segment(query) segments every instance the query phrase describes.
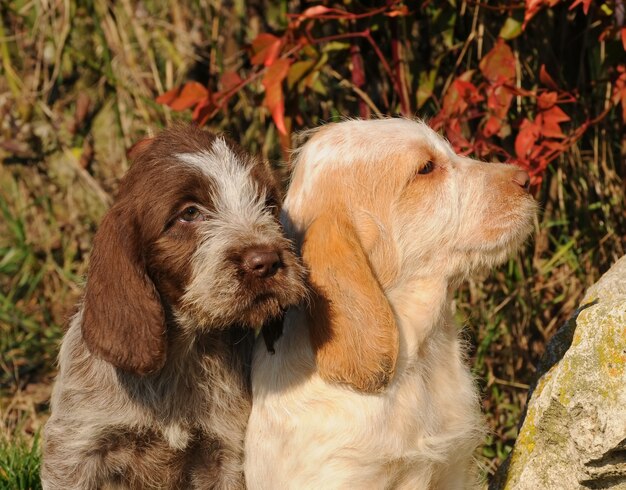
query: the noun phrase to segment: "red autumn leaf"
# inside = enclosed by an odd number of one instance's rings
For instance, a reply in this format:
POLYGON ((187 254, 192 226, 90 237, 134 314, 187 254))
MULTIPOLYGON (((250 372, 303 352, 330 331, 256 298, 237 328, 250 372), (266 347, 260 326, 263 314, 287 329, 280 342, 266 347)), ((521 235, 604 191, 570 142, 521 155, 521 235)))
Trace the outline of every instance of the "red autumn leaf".
POLYGON ((587 15, 591 4, 592 0, 574 0, 574 2, 570 5, 569 10, 575 9, 574 8, 579 5, 582 5, 583 11, 585 15, 587 15))
POLYGON ((222 75, 220 80, 222 89, 224 91, 228 91, 235 88, 242 83, 242 79, 237 72, 233 71, 225 71, 222 75))
POLYGON ((623 27, 620 32, 621 32, 621 38, 624 50, 626 51, 626 27, 623 27))
POLYGON ((277 58, 280 51, 281 43, 281 39, 269 33, 260 33, 252 42, 252 47, 254 54, 251 60, 252 64, 258 65, 263 64, 269 67, 277 58))
POLYGON ((469 106, 468 102, 475 103, 483 100, 475 85, 470 82, 473 72, 470 70, 456 78, 444 96, 443 101, 442 114, 447 116, 464 112, 469 106))
POLYGON ((156 98, 156 102, 160 104, 167 105, 169 105, 176 97, 179 93, 181 89, 180 87, 176 87, 160 95, 156 98))
POLYGON ((556 138, 564 138, 565 136, 560 127, 560 122, 565 122, 570 120, 569 116, 562 111, 558 106, 554 105, 549 109, 540 113, 535 120, 536 124, 541 125, 541 133, 543 137, 556 138))
POLYGON ((282 83, 288 74, 290 63, 289 59, 279 59, 272 64, 263 77, 262 83, 265 88, 265 97, 263 103, 270 111, 277 128, 281 134, 286 135, 287 131, 285 126, 284 115, 284 101, 282 83))
POLYGON ((524 19, 522 29, 526 29, 525 28, 527 24, 537 13, 543 5, 543 0, 526 0, 526 7, 524 15, 524 19))
POLYGON ((555 105, 557 101, 558 95, 556 92, 544 92, 537 97, 537 104, 540 110, 546 110, 555 105))
POLYGON ((542 113, 545 119, 558 123, 563 122, 569 121, 570 117, 559 107, 555 105, 548 110, 542 113))
POLYGON ((535 123, 541 127, 541 136, 547 138, 555 138, 560 139, 565 137, 558 123, 554 123, 554 121, 545 121, 543 116, 544 115, 540 113, 535 119, 535 123))
POLYGON ((499 38, 496 44, 489 53, 484 56, 479 65, 480 69, 483 74, 492 84, 497 83, 509 82, 515 78, 515 58, 512 51, 502 38, 499 38))
POLYGON ((463 112, 467 107, 467 103, 463 99, 455 83, 453 83, 446 93, 443 99, 441 115, 449 116, 453 114, 457 114, 463 112))
POLYGON ((457 153, 462 153, 468 149, 471 145, 463 135, 460 123, 457 118, 451 118, 453 119, 448 119, 445 127, 445 131, 446 137, 457 153))
POLYGON ((190 82, 187 82, 183 87, 179 95, 172 101, 168 104, 173 110, 180 111, 185 110, 193 106, 199 102, 209 97, 209 92, 206 87, 199 83, 194 81, 190 82))
POLYGON ((613 32, 613 26, 605 26, 605 27, 602 31, 598 36, 598 41, 602 42, 607 40, 613 32))
POLYGON ((506 86, 492 86, 487 89, 487 105, 488 109, 500 118, 505 118, 509 110, 513 98, 513 94, 506 86))
POLYGON ((520 130, 515 141, 515 150, 516 154, 520 160, 526 160, 531 152, 541 132, 540 126, 536 124, 536 122, 524 119, 520 127, 520 130))
POLYGON ((553 79, 548 73, 546 69, 544 64, 542 64, 540 70, 539 77, 541 82, 545 85, 554 90, 558 90, 558 86, 557 85, 553 79))
POLYGON ((526 7, 522 29, 524 29, 529 21, 538 13, 541 8, 545 6, 552 7, 561 2, 563 0, 526 0, 526 7))
POLYGON ((209 93, 208 89, 198 82, 192 81, 186 83, 174 97, 171 97, 170 91, 162 95, 157 101, 160 99, 167 100, 166 104, 172 109, 176 111, 182 111, 188 109, 209 97, 209 93))
POLYGON ((195 108, 192 115, 192 120, 198 123, 199 125, 203 125, 210 119, 214 116, 218 109, 218 108, 213 101, 212 98, 208 98, 198 104, 195 108))
POLYGON ((390 17, 405 16, 409 15, 409 10, 407 6, 405 5, 400 5, 395 8, 395 9, 385 13, 386 16, 390 17))
POLYGON ((462 80, 461 78, 457 78, 454 82, 453 85, 459 93, 463 99, 473 103, 483 100, 483 98, 479 92, 474 84, 469 81, 462 80))
POLYGON ((502 126, 502 120, 497 117, 492 115, 488 119, 483 129, 483 133, 485 137, 490 137, 497 133, 501 130, 502 126))
POLYGON ((545 157, 548 152, 549 154, 549 149, 545 146, 545 142, 550 140, 545 140, 540 143, 533 146, 527 159, 535 164, 535 168, 542 170, 546 168, 548 163, 545 157))

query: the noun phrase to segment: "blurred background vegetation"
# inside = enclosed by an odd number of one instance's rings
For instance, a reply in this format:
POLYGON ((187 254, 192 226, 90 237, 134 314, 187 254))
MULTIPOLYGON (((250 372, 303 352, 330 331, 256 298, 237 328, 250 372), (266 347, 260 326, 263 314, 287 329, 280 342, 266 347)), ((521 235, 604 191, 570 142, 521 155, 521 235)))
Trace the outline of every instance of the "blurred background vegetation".
POLYGON ((528 387, 546 342, 573 311, 583 292, 625 251, 626 227, 624 200, 626 188, 626 54, 625 3, 621 0, 432 0, 384 2, 345 0, 312 3, 305 0, 1 0, 0 5, 0 429, 0 488, 38 488, 38 435, 46 416, 59 339, 80 295, 94 230, 115 194, 117 182, 129 165, 126 153, 133 143, 176 120, 193 120, 229 134, 249 150, 270 159, 287 176, 286 160, 297 130, 345 117, 399 115, 422 117, 448 137, 458 151, 487 159, 517 161, 534 175, 533 191, 542 208, 534 237, 520 255, 494 273, 466 284, 457 299, 458 317, 471 338, 473 368, 482 389, 484 410, 491 430, 477 456, 488 479, 511 448, 528 387))

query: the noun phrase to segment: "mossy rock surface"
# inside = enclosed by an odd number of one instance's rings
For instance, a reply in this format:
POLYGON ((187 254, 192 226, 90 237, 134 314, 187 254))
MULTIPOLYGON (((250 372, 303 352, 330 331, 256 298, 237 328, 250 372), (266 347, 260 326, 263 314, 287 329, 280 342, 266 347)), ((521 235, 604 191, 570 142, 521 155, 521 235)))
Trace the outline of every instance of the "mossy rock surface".
POLYGON ((573 317, 564 325, 550 342, 539 368, 538 380, 531 389, 527 410, 513 451, 491 486, 492 489, 520 490, 569 489, 587 488, 604 489, 626 489, 626 256, 620 259, 587 293, 573 317))

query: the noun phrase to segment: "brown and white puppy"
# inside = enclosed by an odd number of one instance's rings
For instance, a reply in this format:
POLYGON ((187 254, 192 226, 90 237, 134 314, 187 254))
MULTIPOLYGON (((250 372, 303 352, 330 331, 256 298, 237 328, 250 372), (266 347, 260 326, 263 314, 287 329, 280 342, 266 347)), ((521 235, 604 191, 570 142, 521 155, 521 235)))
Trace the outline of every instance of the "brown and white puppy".
POLYGON ((64 337, 59 358, 60 369, 51 400, 52 413, 44 432, 42 479, 44 489, 243 488, 243 439, 250 408, 249 377, 249 355, 254 337, 253 328, 281 315, 284 308, 299 301, 303 294, 302 271, 278 222, 279 198, 269 165, 249 156, 227 140, 191 126, 167 130, 136 148, 132 167, 121 182, 117 199, 102 221, 94 241, 84 300, 64 337))
POLYGON ((447 143, 423 123, 400 119, 332 123, 317 130, 296 155, 293 180, 284 204, 284 220, 298 244, 314 291, 311 305, 292 308, 286 315, 283 335, 274 343, 275 355, 269 355, 263 342, 256 345, 252 371, 253 408, 246 435, 246 481, 250 489, 460 489, 473 486, 471 457, 483 430, 476 390, 465 360, 458 327, 454 324, 451 303, 458 283, 480 269, 493 267, 518 248, 530 233, 536 206, 528 191, 528 174, 513 166, 479 162, 456 155, 447 143))

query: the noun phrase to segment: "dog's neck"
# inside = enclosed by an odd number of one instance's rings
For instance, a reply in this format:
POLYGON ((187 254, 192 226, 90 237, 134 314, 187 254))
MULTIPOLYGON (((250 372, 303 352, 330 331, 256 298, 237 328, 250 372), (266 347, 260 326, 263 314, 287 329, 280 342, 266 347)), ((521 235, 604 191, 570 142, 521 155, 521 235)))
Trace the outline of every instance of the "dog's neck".
MULTIPOLYGON (((246 396, 249 389, 249 367, 254 335, 251 329, 235 325, 229 328, 209 330, 189 334, 189 329, 182 328, 175 320, 170 319, 167 326, 168 336, 167 356, 163 367, 159 372, 146 376, 141 376, 119 372, 121 381, 131 392, 150 391, 156 405, 166 411, 169 398, 182 399, 173 393, 179 391, 183 391, 182 400, 208 396, 206 391, 210 385, 210 380, 202 380, 207 373, 230 378, 236 383, 240 384, 246 396)), ((213 386, 214 391, 220 388, 213 386)))
POLYGON ((448 280, 444 278, 418 278, 406 281, 390 290, 387 294, 390 303, 395 313, 400 336, 400 353, 402 357, 410 360, 418 355, 418 351, 428 339, 434 331, 438 330, 440 326, 451 322, 451 293, 448 280))
MULTIPOLYGON (((167 326, 168 336, 168 352, 165 364, 164 371, 173 369, 177 370, 175 366, 184 363, 190 364, 190 368, 196 365, 200 359, 206 357, 232 367, 236 372, 248 365, 251 351, 250 339, 254 337, 252 329, 238 325, 233 325, 226 328, 213 329, 209 328, 201 330, 196 328, 192 329, 183 327, 174 320, 167 326)), ((184 376, 185 369, 179 370, 184 376)))

